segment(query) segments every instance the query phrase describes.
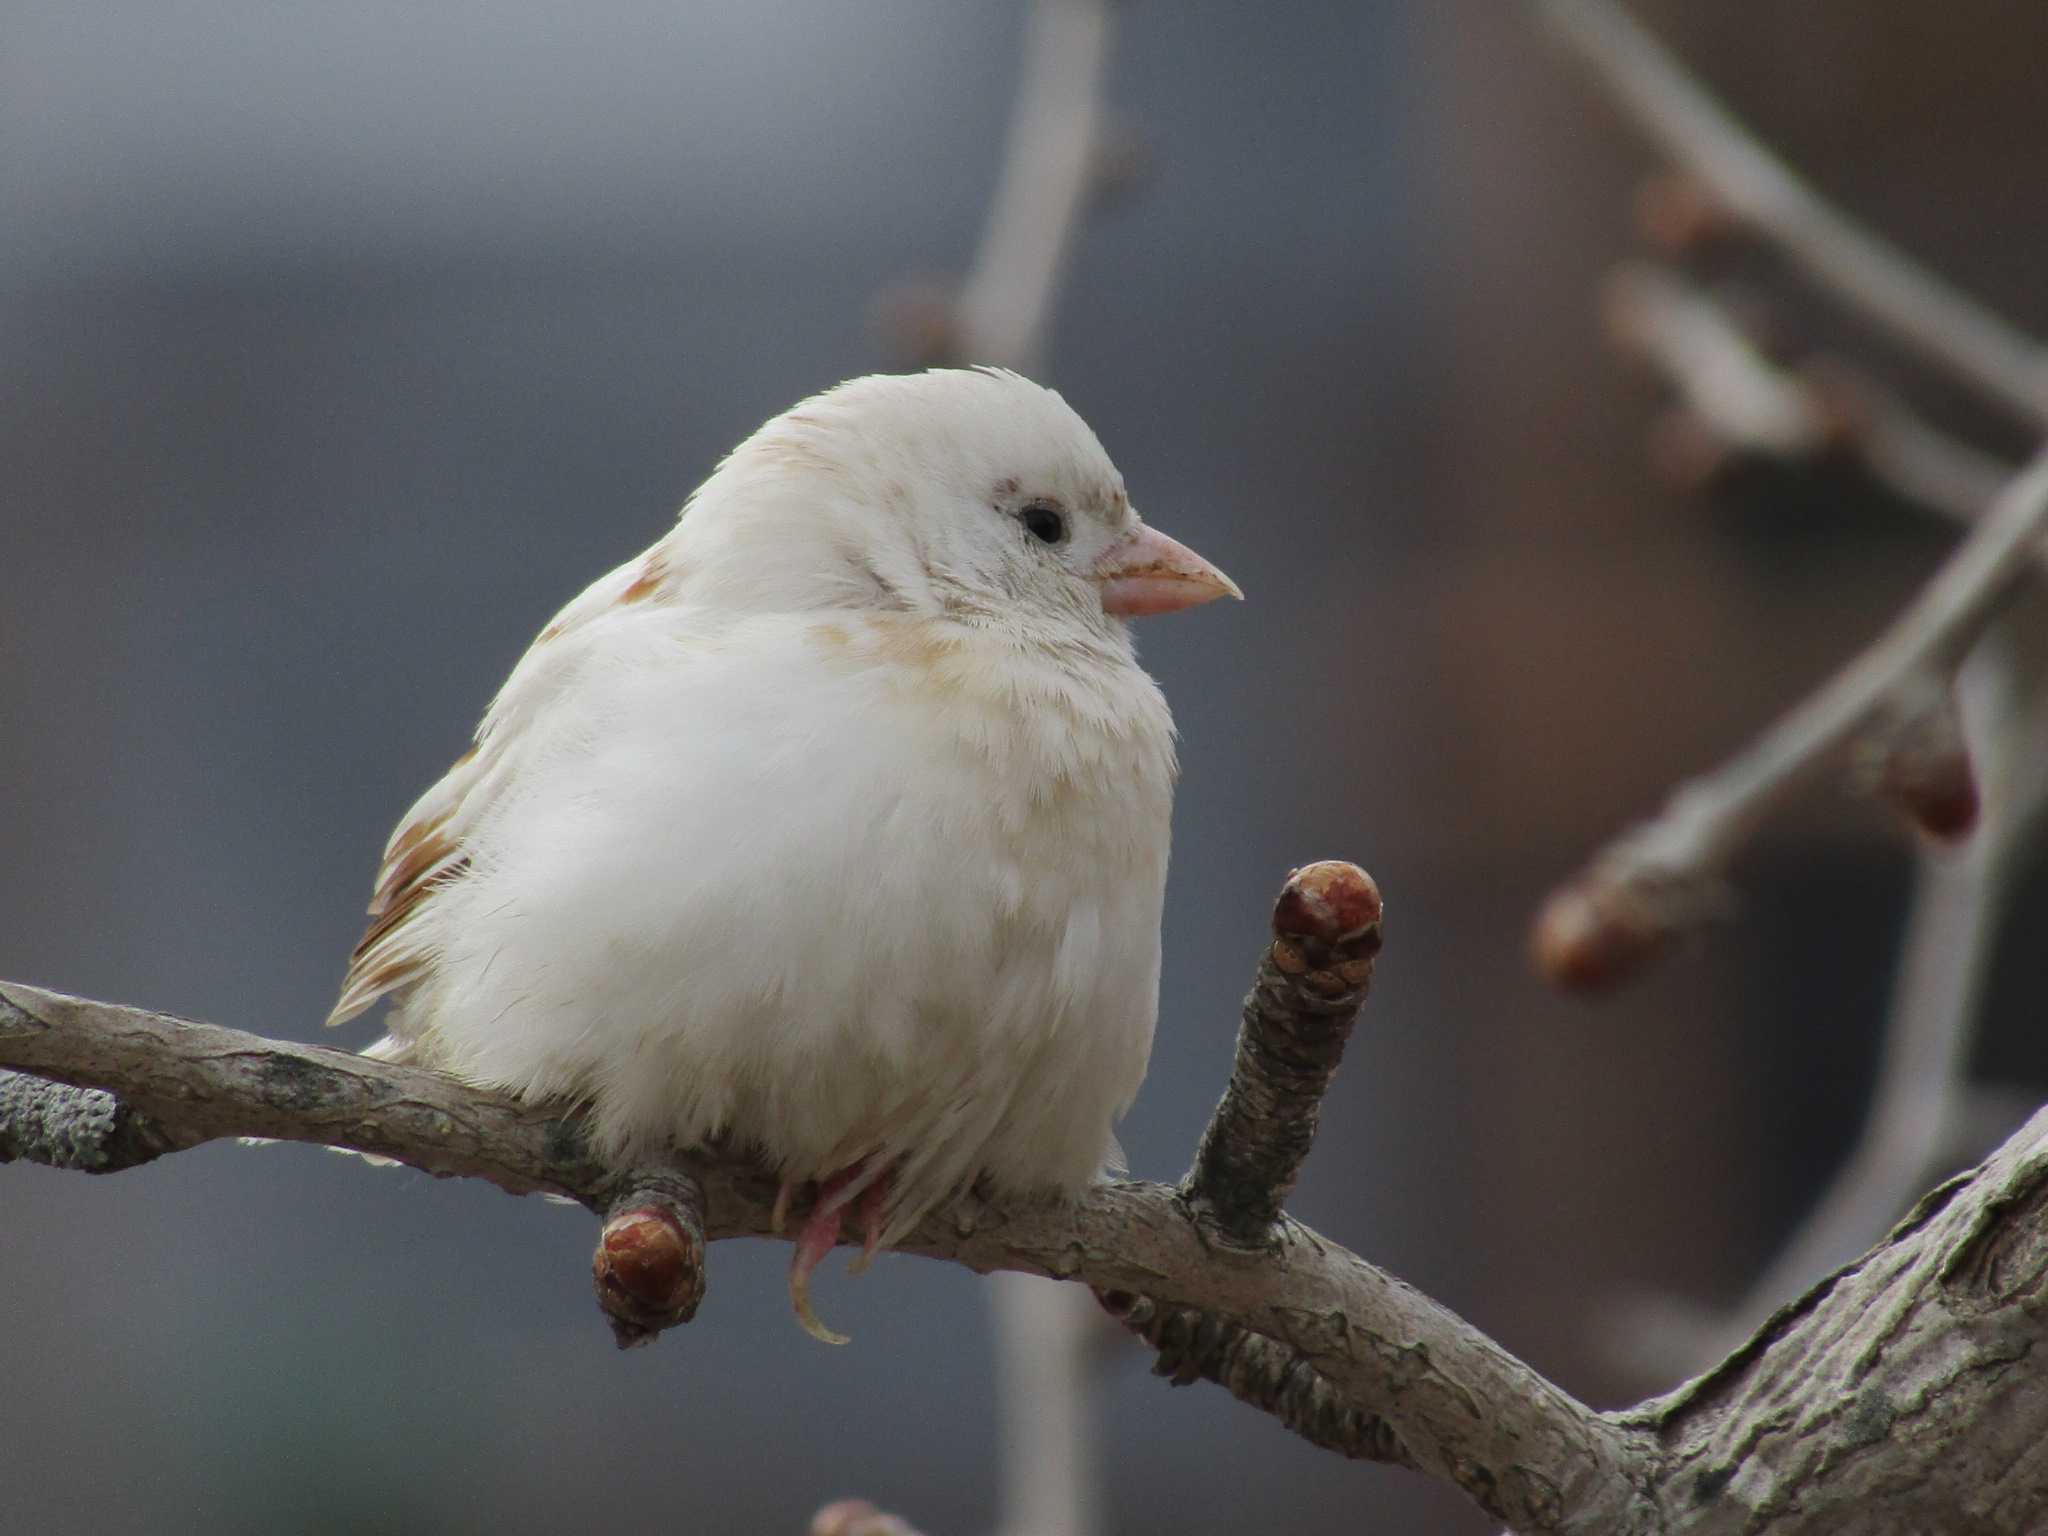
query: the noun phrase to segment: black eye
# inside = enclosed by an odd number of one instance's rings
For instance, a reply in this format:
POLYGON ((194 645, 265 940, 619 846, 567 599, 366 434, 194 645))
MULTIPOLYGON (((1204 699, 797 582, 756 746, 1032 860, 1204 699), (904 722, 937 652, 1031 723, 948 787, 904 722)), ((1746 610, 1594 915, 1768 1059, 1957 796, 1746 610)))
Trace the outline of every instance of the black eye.
POLYGON ((1040 502, 1031 504, 1022 509, 1019 516, 1027 532, 1042 543, 1053 546, 1062 543, 1067 537, 1066 519, 1057 507, 1047 503, 1040 502))

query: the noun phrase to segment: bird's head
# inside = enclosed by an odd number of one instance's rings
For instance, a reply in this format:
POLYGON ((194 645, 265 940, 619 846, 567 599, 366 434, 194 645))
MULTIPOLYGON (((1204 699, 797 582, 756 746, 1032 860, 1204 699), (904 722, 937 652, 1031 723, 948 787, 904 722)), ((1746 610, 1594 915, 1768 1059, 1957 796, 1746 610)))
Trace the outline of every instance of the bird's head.
POLYGON ((765 425, 734 452, 689 508, 677 533, 729 573, 719 585, 745 589, 743 601, 802 608, 865 606, 986 623, 1077 624, 1100 631, 1133 616, 1169 612, 1241 592, 1219 569, 1137 517, 1120 476, 1093 433, 1059 395, 1009 371, 974 369, 860 377, 803 402, 765 425))

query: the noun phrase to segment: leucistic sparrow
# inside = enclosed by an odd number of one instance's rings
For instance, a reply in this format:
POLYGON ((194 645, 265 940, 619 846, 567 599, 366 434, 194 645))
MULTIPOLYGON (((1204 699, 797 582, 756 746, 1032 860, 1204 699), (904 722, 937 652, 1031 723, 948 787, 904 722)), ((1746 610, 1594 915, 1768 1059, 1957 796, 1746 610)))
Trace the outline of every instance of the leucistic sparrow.
POLYGON ((675 527, 641 556, 598 580, 545 626, 486 712, 473 745, 411 809, 390 840, 332 1024, 393 997, 388 1033, 369 1054, 443 1069, 475 1085, 584 1106, 595 1147, 619 1163, 723 1134, 752 1145, 783 1179, 778 1219, 796 1188, 818 1186, 789 1280, 799 1318, 821 1338, 807 1279, 854 1208, 870 1255, 979 1175, 1005 1191, 1078 1191, 1117 1157, 1111 1128, 1141 1084, 1154 1028, 1175 752, 1168 706, 1135 657, 1125 620, 1242 594, 1218 569, 1141 521, 1095 435, 1058 395, 1006 370, 978 369, 856 379, 801 403, 753 433, 689 499, 675 527))

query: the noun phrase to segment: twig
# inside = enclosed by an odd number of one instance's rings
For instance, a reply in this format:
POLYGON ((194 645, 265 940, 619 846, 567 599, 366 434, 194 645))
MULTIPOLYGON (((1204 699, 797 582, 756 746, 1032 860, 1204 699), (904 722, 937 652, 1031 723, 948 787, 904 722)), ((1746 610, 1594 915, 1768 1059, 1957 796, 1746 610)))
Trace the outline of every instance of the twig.
MULTIPOLYGON (((1769 360, 1717 301, 1677 273, 1652 263, 1632 261, 1617 269, 1609 284, 1605 316, 1617 344, 1650 364, 1677 390, 1686 410, 1710 435, 1717 449, 1798 461, 1838 449, 1852 454, 1873 478, 1903 499, 1965 525, 1978 520, 2013 474, 2014 467, 1939 430, 1890 393, 1838 363, 1823 360, 1797 372, 1769 360)), ((2048 564, 2048 546, 2036 553, 2048 564)))
MULTIPOLYGON (((1369 874, 1352 864, 1327 860, 1292 871, 1273 909, 1273 941, 1260 960, 1252 992, 1246 997, 1231 1077, 1179 1190, 1181 1202, 1220 1249, 1250 1252, 1289 1241, 1282 1208, 1315 1136, 1322 1103, 1366 995, 1381 942, 1382 899, 1369 874)), ((1098 1291, 1104 1309, 1159 1353, 1153 1370, 1177 1385, 1210 1379, 1317 1445, 1347 1456, 1413 1465, 1398 1436, 1384 1421, 1348 1402, 1296 1352, 1215 1315, 1160 1305, 1148 1296, 1098 1291)))
MULTIPOLYGON (((1715 1314, 1660 1296, 1633 1307, 1618 1341, 1635 1364, 1686 1372, 1721 1353, 1794 1286, 1850 1257, 1890 1220, 1977 1113, 1985 1096, 1969 1088, 1966 1061, 2018 829, 2011 816, 1994 815, 1974 842, 1954 857, 1924 851, 1874 1094, 1859 1141, 1819 1204, 1733 1310, 1715 1314)), ((1697 181, 1652 202, 1659 239, 1679 245, 1733 216, 1781 245, 1809 274, 1997 399, 2037 421, 2048 419, 2048 351, 1827 207, 1738 125, 1619 9, 1603 0, 1546 0, 1544 12, 1697 181)), ((2011 469, 1932 427, 1907 405, 1841 367, 1820 363, 1794 373, 1767 360, 1719 304, 1668 272, 1638 268, 1622 276, 1609 311, 1618 333, 1674 383, 1710 449, 1688 457, 1699 464, 1728 449, 1792 459, 1845 449, 1878 481, 1907 500, 1967 524, 1984 514, 2011 469)), ((1899 680, 1868 725, 1876 786, 1934 836, 1960 836, 1978 819, 1980 794, 1955 716, 1951 645, 1899 680)), ((1595 954, 1607 968, 1630 941, 1653 947, 1663 936, 1657 920, 1613 888, 1599 895, 1629 917, 1595 954)), ((1569 901, 1552 904, 1584 934, 1600 932, 1592 903, 1574 910, 1569 901)), ((1981 733, 1995 750, 2010 747, 2014 719, 2005 715, 1981 733)), ((1980 649, 1969 671, 1998 664, 1991 644, 1980 649)))
POLYGON ((1611 844, 1570 884, 1550 897, 1537 920, 1533 946, 1540 969, 1561 985, 1598 986, 1618 980, 1658 950, 1675 932, 1695 919, 1724 860, 1749 829, 1837 748, 1870 723, 1909 678, 1952 669, 2033 560, 2033 545, 2048 524, 2048 449, 2042 450, 2003 490, 1985 517, 1880 639, 1730 762, 1676 790, 1661 815, 1611 844))
POLYGON ((998 1536, 1091 1536, 1106 1529, 1099 1443, 1089 1411, 1089 1394, 1105 1341, 1123 1342, 1082 1290, 1029 1275, 1001 1273, 991 1276, 989 1300, 995 1359, 1000 1472, 998 1536))
MULTIPOLYGON (((1935 428, 1901 400, 1869 379, 1824 363, 1811 371, 1810 384, 1831 400, 1831 413, 1846 423, 1850 441, 1868 472, 1906 501, 1929 509, 1959 524, 1971 524, 1980 519, 2012 472, 2011 464, 1935 428)), ((2037 549, 2037 557, 2048 563, 2048 553, 2037 549)))
POLYGON ((1002 164, 972 264, 957 290, 927 281, 899 283, 876 297, 877 326, 896 355, 920 365, 997 364, 1037 375, 1043 368, 1049 323, 1080 227, 1117 184, 1129 185, 1134 155, 1114 143, 1102 94, 1114 24, 1112 0, 1036 0, 1028 18, 1024 61, 1005 141, 1002 164))
POLYGON ((2039 425, 2048 425, 2048 350, 1821 199, 1701 87, 1656 40, 1612 0, 1535 0, 1545 21, 1592 69, 1609 92, 1666 151, 1705 182, 1733 213, 1783 249, 1818 283, 1970 384, 1988 399, 2039 425))
MULTIPOLYGON (((1852 1256, 1894 1219, 1945 1156, 1975 1156, 1994 1139, 1969 1121, 1982 1100, 1968 1084, 1968 1056, 2014 847, 2009 817, 1998 818, 1957 855, 1922 852, 1895 992, 1880 1051, 1878 1079, 1859 1140, 1816 1207, 1738 1303, 1724 1311, 1695 1308, 1677 1297, 1651 1296, 1626 1305, 1608 1346, 1628 1367, 1685 1374, 1726 1353, 1790 1291, 1852 1256)), ((1922 422, 1914 412, 1839 369, 1793 374, 1763 358, 1721 306, 1673 273, 1635 264, 1617 275, 1608 315, 1618 339, 1659 367, 1715 437, 1743 451, 1798 458, 1837 446, 1855 452, 1876 478, 1906 499, 1965 522, 1978 517, 2009 470, 1922 422)), ((1895 696, 1899 719, 1877 725, 1858 750, 1872 787, 1937 839, 1959 838, 1977 822, 1980 800, 1948 678, 1924 677, 1895 696)), ((1996 743, 2015 721, 2011 710, 1997 710, 1981 733, 1996 743)), ((1975 651, 1965 673, 1999 666, 2004 646, 1975 651)))
POLYGON ((1266 1244, 1316 1134, 1321 1104, 1363 1002, 1381 942, 1382 899, 1370 877, 1355 865, 1325 861, 1292 872, 1274 909, 1274 941, 1260 961, 1253 990, 1245 1001, 1234 1068, 1182 1186, 1182 1197, 1196 1216, 1226 1242, 1245 1248, 1266 1244))
POLYGON ((1109 0, 1036 0, 1028 20, 1025 58, 1007 138, 1004 161, 977 252, 959 298, 958 320, 963 356, 970 361, 996 362, 1030 373, 1041 365, 1047 324, 1076 232, 1089 201, 1105 115, 1101 93, 1113 29, 1109 0))
POLYGON ((1835 440, 1834 421, 1808 382, 1771 363, 1719 305, 1676 273, 1648 262, 1629 262, 1618 267, 1608 280, 1605 308, 1607 329, 1618 346, 1652 364, 1720 444, 1744 453, 1799 460, 1825 451, 1835 440))
POLYGON ((2026 1109, 2018 1090, 1995 1090, 1969 1081, 1969 1057, 1989 969, 2020 861, 2032 843, 2048 794, 2048 612, 2038 595, 2008 611, 1979 643, 1958 676, 1956 693, 1966 729, 1979 740, 1984 812, 1976 837, 1957 852, 1923 851, 1878 1064, 1878 1077, 1858 1142, 1816 1206, 1741 1300, 1726 1310, 1698 1306, 1672 1295, 1631 1299, 1621 1310, 1620 1327, 1603 1341, 1620 1364, 1664 1377, 1690 1373, 1725 1352, 1792 1289, 1850 1257, 1895 1218, 1927 1178, 1972 1158, 2007 1135, 2026 1109))

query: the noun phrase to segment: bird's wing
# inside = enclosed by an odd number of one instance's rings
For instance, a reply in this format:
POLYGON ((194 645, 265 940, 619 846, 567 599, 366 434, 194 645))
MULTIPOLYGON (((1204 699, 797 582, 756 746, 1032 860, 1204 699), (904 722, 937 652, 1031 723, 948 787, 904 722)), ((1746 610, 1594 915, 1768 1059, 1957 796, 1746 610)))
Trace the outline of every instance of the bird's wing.
POLYGON ((411 807, 386 844, 368 912, 372 921, 353 952, 341 994, 327 1021, 330 1027, 354 1018, 386 995, 418 981, 433 965, 432 923, 423 921, 437 893, 461 878, 470 867, 475 833, 489 811, 517 781, 539 733, 538 722, 550 701, 570 685, 586 653, 587 632, 594 622, 625 607, 672 598, 674 584, 662 544, 599 579, 561 610, 540 633, 487 710, 471 748, 411 807))

